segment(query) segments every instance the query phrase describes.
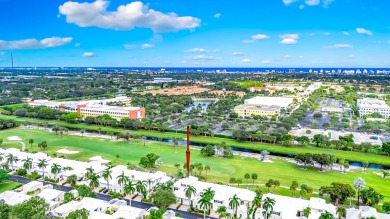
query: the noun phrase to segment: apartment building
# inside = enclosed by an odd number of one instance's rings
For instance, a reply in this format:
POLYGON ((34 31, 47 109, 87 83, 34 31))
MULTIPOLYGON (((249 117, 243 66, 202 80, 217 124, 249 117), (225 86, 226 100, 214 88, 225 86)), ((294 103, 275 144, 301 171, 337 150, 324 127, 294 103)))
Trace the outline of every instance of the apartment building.
POLYGON ((365 99, 357 100, 358 111, 359 113, 359 117, 363 117, 374 113, 378 113, 385 117, 383 118, 389 119, 390 117, 390 108, 386 103, 385 101, 377 99, 367 98, 363 98, 365 99))

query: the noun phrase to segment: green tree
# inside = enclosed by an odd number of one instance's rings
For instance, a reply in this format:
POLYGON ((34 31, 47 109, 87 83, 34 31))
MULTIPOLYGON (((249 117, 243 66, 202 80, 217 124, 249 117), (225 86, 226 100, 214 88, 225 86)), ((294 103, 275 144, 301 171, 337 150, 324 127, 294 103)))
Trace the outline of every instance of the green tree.
POLYGON ((213 146, 209 145, 207 146, 202 148, 201 150, 201 154, 206 157, 210 157, 215 155, 215 151, 213 146))
POLYGON ((42 142, 38 144, 38 147, 42 149, 43 150, 45 150, 48 146, 47 142, 46 141, 42 141, 42 142))
POLYGON ((365 190, 366 184, 366 183, 364 179, 360 177, 359 177, 355 179, 353 183, 354 188, 357 190, 358 199, 357 200, 357 205, 360 205, 360 193, 364 188, 365 190))
POLYGON ((61 166, 59 164, 55 163, 53 163, 51 167, 51 173, 55 175, 54 179, 57 180, 57 176, 60 172, 61 170, 61 166))
POLYGON ((48 204, 46 203, 44 199, 38 197, 34 197, 20 204, 13 207, 11 213, 11 217, 18 218, 27 218, 25 219, 32 218, 45 218, 47 212, 49 208, 48 204))
POLYGON ((107 185, 107 189, 109 192, 109 182, 111 178, 112 180, 112 177, 111 170, 109 168, 105 169, 102 173, 102 177, 106 180, 107 185))
POLYGON ((125 175, 123 170, 121 174, 117 176, 117 181, 118 183, 121 187, 121 192, 123 195, 124 190, 123 192, 124 189, 123 188, 125 184, 129 181, 130 181, 128 176, 125 175))
POLYGON ((319 219, 334 219, 334 217, 330 212, 326 211, 325 213, 322 213, 319 219))
POLYGON ((382 151, 388 155, 390 156, 390 142, 384 142, 382 145, 382 151))
POLYGON ((38 162, 38 168, 42 169, 43 182, 45 179, 45 169, 48 165, 48 163, 46 159, 39 159, 38 162))
POLYGON ((208 210, 210 209, 212 205, 211 200, 209 196, 205 194, 203 194, 198 202, 200 206, 200 209, 204 210, 203 211, 203 217, 204 219, 206 218, 205 214, 206 216, 206 211, 210 211, 208 210))
POLYGON ((74 200, 75 198, 73 194, 69 192, 66 192, 64 195, 64 203, 67 203, 74 200))
POLYGON ((197 191, 196 188, 190 185, 184 189, 185 193, 185 196, 190 200, 190 204, 192 207, 192 198, 193 194, 195 196, 197 191))
POLYGON ((303 211, 303 215, 307 218, 310 216, 311 212, 311 208, 310 207, 306 207, 303 211))
POLYGON ((363 162, 363 170, 365 174, 366 172, 366 170, 369 166, 369 162, 365 162, 367 161, 363 162))
POLYGON ((390 202, 384 202, 382 206, 383 211, 386 212, 390 212, 390 202))
POLYGON ((70 175, 68 178, 67 176, 66 183, 71 185, 73 188, 76 184, 77 180, 77 176, 73 174, 74 175, 70 175))
POLYGON ((7 165, 11 165, 11 169, 12 171, 14 170, 14 166, 13 166, 15 162, 16 158, 13 154, 8 154, 6 157, 6 161, 7 165))
POLYGON ((216 212, 219 216, 219 218, 226 218, 227 216, 227 208, 224 206, 219 206, 216 211, 216 212))
POLYGON ((85 208, 81 208, 83 209, 79 209, 74 211, 70 213, 69 214, 65 219, 88 219, 89 213, 85 208))
POLYGON ((94 198, 96 197, 96 193, 93 192, 91 188, 85 185, 80 185, 82 186, 78 186, 76 189, 81 197, 89 197, 94 198))
POLYGON ((275 181, 273 179, 269 179, 269 181, 264 185, 268 188, 268 192, 270 192, 270 188, 274 186, 275 181))
POLYGON ((132 196, 136 191, 136 185, 131 181, 130 181, 126 183, 124 187, 124 194, 127 194, 125 195, 129 194, 130 196, 130 205, 131 207, 131 202, 133 198, 132 196))
POLYGON ((0 219, 8 219, 10 218, 11 208, 9 205, 5 204, 0 204, 0 219))
POLYGON ((173 193, 172 191, 162 190, 158 190, 158 191, 152 194, 150 198, 153 200, 153 204, 157 205, 155 206, 166 208, 175 203, 176 203, 176 197, 173 193))
POLYGON ((255 218, 255 215, 258 208, 261 208, 262 203, 262 199, 261 190, 258 190, 261 192, 257 193, 252 202, 252 208, 251 206, 252 212, 252 218, 255 218))
POLYGON ((251 178, 253 182, 253 186, 255 181, 256 180, 258 179, 258 177, 257 173, 252 173, 251 178))
POLYGON ((34 142, 34 139, 29 139, 29 142, 31 150, 32 150, 32 146, 34 142))
POLYGON ((295 197, 295 194, 297 189, 299 185, 297 181, 294 180, 291 185, 290 188, 290 189, 292 192, 292 197, 295 197))
POLYGON ((9 179, 10 177, 10 176, 6 170, 0 169, 0 183, 4 182, 4 181, 9 179))
POLYGON ((345 218, 347 214, 347 210, 346 208, 342 206, 338 206, 336 212, 339 217, 339 219, 345 218))
POLYGON ((27 170, 28 174, 31 174, 31 170, 33 165, 33 159, 28 157, 25 159, 21 161, 25 162, 23 164, 23 168, 27 170))
POLYGON ((249 173, 245 173, 244 177, 247 181, 247 184, 248 182, 251 178, 251 175, 249 173))
POLYGON ((338 204, 339 203, 344 203, 344 201, 348 198, 353 197, 356 195, 356 191, 348 184, 344 184, 336 182, 334 182, 330 184, 332 185, 330 186, 323 186, 320 188, 319 195, 322 196, 326 195, 329 196, 332 202, 336 203, 337 206, 338 204))
POLYGON ((236 194, 231 198, 231 200, 229 202, 229 206, 232 210, 233 208, 234 213, 234 217, 237 217, 237 211, 238 207, 240 204, 240 200, 236 194))
POLYGON ((325 141, 325 137, 324 136, 320 134, 317 134, 313 136, 313 141, 316 145, 316 147, 320 147, 325 141))
POLYGON ((268 197, 264 199, 263 206, 263 211, 262 213, 265 219, 269 219, 271 217, 271 213, 273 209, 273 207, 275 204, 276 203, 275 200, 268 197))
POLYGON ((374 188, 370 187, 367 189, 365 189, 360 192, 361 194, 362 201, 364 205, 370 206, 374 206, 378 204, 378 203, 384 199, 384 196, 376 191, 374 188))
POLYGON ((146 157, 141 157, 140 163, 138 163, 144 167, 144 168, 153 167, 155 166, 155 162, 161 157, 153 153, 150 153, 145 156, 146 157))
POLYGON ((96 174, 94 173, 92 174, 88 177, 89 181, 89 185, 91 188, 93 190, 98 187, 99 187, 99 176, 96 174))

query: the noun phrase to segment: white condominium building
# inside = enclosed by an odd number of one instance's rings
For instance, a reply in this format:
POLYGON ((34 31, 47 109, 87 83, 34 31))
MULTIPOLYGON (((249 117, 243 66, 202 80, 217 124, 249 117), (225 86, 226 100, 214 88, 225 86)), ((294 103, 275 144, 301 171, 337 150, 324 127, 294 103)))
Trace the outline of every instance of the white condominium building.
POLYGON ((374 113, 378 113, 385 117, 387 119, 389 119, 390 117, 390 108, 386 103, 385 101, 377 99, 365 98, 364 99, 358 100, 357 101, 357 105, 359 109, 359 117, 363 117, 374 113))

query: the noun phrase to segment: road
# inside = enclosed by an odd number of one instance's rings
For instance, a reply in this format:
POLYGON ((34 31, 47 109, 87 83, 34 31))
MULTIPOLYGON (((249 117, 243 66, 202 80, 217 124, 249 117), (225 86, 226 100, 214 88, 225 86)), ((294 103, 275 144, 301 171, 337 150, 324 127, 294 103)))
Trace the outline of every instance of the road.
MULTIPOLYGON (((172 210, 183 215, 183 218, 190 219, 194 219, 203 218, 203 216, 201 215, 196 214, 188 212, 175 209, 170 209, 168 210, 172 210)), ((154 206, 154 205, 146 203, 135 201, 133 199, 131 207, 132 206, 137 208, 148 209, 154 206)), ((58 185, 59 184, 46 183, 45 181, 44 185, 50 184, 54 186, 52 187, 61 191, 68 192, 74 189, 74 188, 66 186, 58 185)), ((24 184, 26 184, 32 181, 32 180, 17 176, 10 176, 10 181, 18 182, 24 184)), ((110 201, 112 198, 108 195, 97 193, 97 199, 108 201, 110 201)), ((123 199, 127 202, 128 206, 130 204, 130 200, 126 199, 123 199)), ((211 219, 215 219, 217 218, 208 217, 211 219)))

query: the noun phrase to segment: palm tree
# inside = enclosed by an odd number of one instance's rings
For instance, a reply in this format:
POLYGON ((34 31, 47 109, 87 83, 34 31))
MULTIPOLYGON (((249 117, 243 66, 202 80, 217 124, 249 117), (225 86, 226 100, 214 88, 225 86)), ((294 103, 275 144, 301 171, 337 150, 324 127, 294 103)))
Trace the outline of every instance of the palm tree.
POLYGON ((325 213, 321 214, 320 218, 318 219, 334 219, 334 216, 330 213, 327 211, 325 213))
POLYGON ((55 163, 53 165, 52 163, 51 169, 51 173, 54 174, 55 174, 55 175, 54 179, 57 180, 57 175, 61 170, 61 166, 59 164, 55 163))
POLYGON ((233 211, 234 209, 234 217, 237 217, 237 209, 240 203, 239 199, 236 194, 235 194, 231 200, 229 202, 229 206, 233 211))
POLYGON ((364 179, 360 177, 359 177, 355 179, 353 183, 354 188, 357 190, 358 199, 357 202, 358 206, 360 203, 359 203, 360 201, 360 192, 365 189, 366 185, 366 183, 364 179))
POLYGON ((218 212, 219 218, 223 218, 227 217, 227 208, 224 206, 219 206, 217 210, 216 211, 217 214, 218 212))
POLYGON ((34 139, 29 139, 30 148, 32 149, 32 144, 34 143, 34 139))
POLYGON ((6 161, 8 165, 11 164, 11 170, 13 171, 14 168, 13 167, 14 161, 15 163, 16 157, 14 155, 10 154, 9 153, 6 157, 7 160, 6 161))
POLYGON ((43 181, 45 181, 45 173, 44 169, 48 166, 47 160, 45 159, 39 159, 38 162, 38 168, 41 168, 42 170, 43 177, 43 181))
POLYGON ((252 214, 252 218, 255 218, 255 214, 258 208, 261 208, 261 202, 262 198, 261 194, 257 194, 252 202, 252 208, 253 212, 252 214))
POLYGON ((271 211, 273 210, 273 206, 275 205, 275 200, 271 198, 267 197, 268 198, 265 198, 263 205, 263 215, 265 219, 269 219, 271 215, 271 211))
POLYGON ((124 172, 123 170, 121 174, 117 176, 117 181, 118 183, 121 187, 121 192, 123 195, 123 186, 129 181, 129 177, 124 174, 124 172))
POLYGON ((200 208, 203 209, 204 212, 203 213, 204 219, 206 218, 206 211, 208 211, 211 207, 212 204, 211 201, 210 197, 204 193, 201 197, 201 199, 197 202, 200 204, 200 208))
POLYGON ((307 219, 311 213, 311 208, 310 207, 306 207, 303 211, 303 214, 307 219))
POLYGON ((136 191, 136 185, 132 183, 134 182, 130 181, 129 182, 125 184, 124 189, 124 194, 130 194, 130 205, 131 207, 132 196, 136 191))
MULTIPOLYGON (((146 190, 146 186, 144 182, 142 181, 138 181, 136 184, 136 190, 137 192, 142 194, 143 195, 145 194, 146 190)), ((144 198, 146 198, 145 196, 144 198)))
POLYGON ((152 190, 151 185, 153 182, 154 181, 150 178, 149 178, 144 182, 146 182, 148 186, 147 191, 150 192, 152 190))
POLYGON ((87 171, 85 175, 85 179, 88 179, 90 175, 94 174, 94 169, 92 167, 88 167, 87 169, 86 167, 86 171, 87 171))
POLYGON ((341 206, 339 206, 336 211, 337 215, 338 213, 339 219, 345 218, 347 214, 347 211, 345 207, 341 206))
POLYGON ((204 190, 203 192, 205 196, 207 196, 211 201, 214 197, 215 193, 215 191, 213 191, 209 186, 209 188, 204 190))
POLYGON ((27 171, 27 172, 29 175, 32 168, 33 161, 32 158, 27 157, 27 158, 22 161, 24 162, 23 166, 27 171))
POLYGON ((102 173, 102 177, 106 180, 107 184, 107 189, 109 192, 109 180, 113 178, 112 177, 111 172, 109 168, 105 169, 102 173))
POLYGON ((192 195, 195 195, 197 191, 195 187, 191 186, 186 187, 184 190, 185 192, 185 196, 190 200, 190 204, 192 207, 192 195))
POLYGON ((98 187, 99 187, 99 176, 97 174, 93 173, 87 178, 90 180, 89 186, 91 187, 92 191, 93 190, 98 187))

